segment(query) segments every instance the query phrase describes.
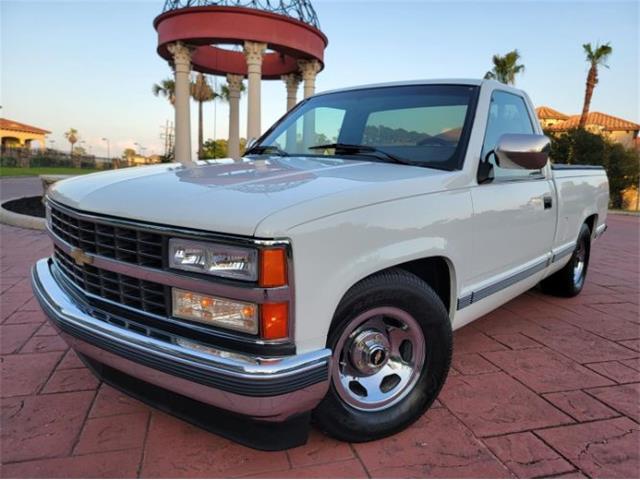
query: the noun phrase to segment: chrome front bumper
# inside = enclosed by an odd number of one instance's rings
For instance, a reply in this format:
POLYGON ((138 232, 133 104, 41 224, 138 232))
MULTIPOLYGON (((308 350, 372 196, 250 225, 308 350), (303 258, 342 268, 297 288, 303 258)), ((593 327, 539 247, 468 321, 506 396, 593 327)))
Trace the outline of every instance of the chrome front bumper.
POLYGON ((49 259, 41 259, 32 268, 32 285, 36 298, 56 329, 75 351, 93 360, 151 384, 213 406, 264 421, 282 421, 301 413, 311 411, 325 395, 329 385, 331 351, 327 349, 287 357, 263 358, 213 348, 199 349, 187 348, 176 343, 157 339, 114 324, 110 320, 110 314, 95 308, 71 293, 54 274, 55 267, 49 259))

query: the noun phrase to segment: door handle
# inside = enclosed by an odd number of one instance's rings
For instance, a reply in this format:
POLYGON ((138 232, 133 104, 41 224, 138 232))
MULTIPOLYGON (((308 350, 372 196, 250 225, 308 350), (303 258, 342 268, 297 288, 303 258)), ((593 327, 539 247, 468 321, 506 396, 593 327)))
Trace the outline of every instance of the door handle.
POLYGON ((551 209, 553 204, 553 201, 552 196, 548 195, 544 195, 546 196, 543 196, 543 201, 544 209, 551 209))

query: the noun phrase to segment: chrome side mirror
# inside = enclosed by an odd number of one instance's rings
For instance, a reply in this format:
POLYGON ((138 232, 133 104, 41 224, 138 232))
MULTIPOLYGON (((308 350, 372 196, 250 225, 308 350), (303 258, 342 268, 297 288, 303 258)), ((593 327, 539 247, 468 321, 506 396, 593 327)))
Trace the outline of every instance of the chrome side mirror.
POLYGON ((550 142, 549 138, 543 135, 531 134, 504 134, 499 139, 495 149, 495 153, 498 165, 502 168, 515 169, 540 169, 545 166, 549 158, 550 142))

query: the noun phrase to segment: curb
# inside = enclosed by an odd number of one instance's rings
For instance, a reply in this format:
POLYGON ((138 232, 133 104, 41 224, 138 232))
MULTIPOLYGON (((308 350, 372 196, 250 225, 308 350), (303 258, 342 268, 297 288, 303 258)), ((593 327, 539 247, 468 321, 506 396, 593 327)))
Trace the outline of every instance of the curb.
POLYGON ((612 215, 631 216, 640 216, 640 211, 635 211, 615 210, 611 210, 607 213, 612 215))
POLYGON ((44 218, 30 216, 10 211, 3 207, 4 203, 29 197, 31 196, 16 197, 3 200, 0 206, 0 223, 23 228, 38 230, 46 230, 46 222, 44 218))

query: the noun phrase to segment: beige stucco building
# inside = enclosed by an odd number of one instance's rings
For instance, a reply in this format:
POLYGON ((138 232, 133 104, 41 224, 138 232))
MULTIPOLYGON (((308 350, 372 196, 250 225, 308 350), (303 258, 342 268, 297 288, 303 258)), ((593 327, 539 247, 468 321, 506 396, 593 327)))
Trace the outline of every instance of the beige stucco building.
POLYGON ((536 113, 543 129, 547 129, 552 126, 556 125, 563 122, 569 118, 569 116, 549 107, 544 106, 536 108, 536 113))
MULTIPOLYGON (((593 133, 601 135, 628 148, 635 148, 640 129, 640 125, 620 118, 599 112, 590 112, 587 117, 585 129, 593 133)), ((560 133, 568 131, 579 127, 580 115, 573 115, 569 116, 548 107, 547 106, 537 107, 536 112, 543 129, 550 132, 556 133, 560 133)))
POLYGON ((0 118, 0 132, 1 144, 3 148, 31 148, 34 141, 40 150, 46 149, 46 135, 52 133, 43 129, 4 118, 0 118))

